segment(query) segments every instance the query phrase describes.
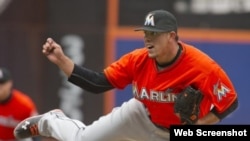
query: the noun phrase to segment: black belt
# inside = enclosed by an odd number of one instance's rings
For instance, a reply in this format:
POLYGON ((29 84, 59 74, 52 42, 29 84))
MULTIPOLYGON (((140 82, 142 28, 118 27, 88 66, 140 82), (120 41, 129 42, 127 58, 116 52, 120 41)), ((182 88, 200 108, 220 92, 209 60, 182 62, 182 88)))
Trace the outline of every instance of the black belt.
POLYGON ((147 107, 144 105, 145 109, 150 120, 156 127, 167 132, 171 131, 169 130, 170 129, 161 125, 155 124, 157 123, 152 122, 150 113, 147 107))

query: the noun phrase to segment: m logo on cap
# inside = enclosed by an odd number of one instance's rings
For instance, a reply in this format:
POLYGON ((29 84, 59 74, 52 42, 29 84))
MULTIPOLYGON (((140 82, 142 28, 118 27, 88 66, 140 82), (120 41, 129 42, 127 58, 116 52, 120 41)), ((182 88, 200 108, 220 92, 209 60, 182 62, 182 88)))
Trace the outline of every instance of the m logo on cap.
POLYGON ((155 26, 154 20, 154 16, 152 14, 148 14, 145 21, 144 25, 151 26, 155 26))
POLYGON ((3 73, 1 69, 0 70, 0 78, 3 78, 3 73))

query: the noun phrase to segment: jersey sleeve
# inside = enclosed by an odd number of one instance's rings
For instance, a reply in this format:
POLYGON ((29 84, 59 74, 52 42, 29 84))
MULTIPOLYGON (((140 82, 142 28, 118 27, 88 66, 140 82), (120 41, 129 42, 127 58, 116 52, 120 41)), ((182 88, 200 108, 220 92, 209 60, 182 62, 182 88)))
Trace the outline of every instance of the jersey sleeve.
POLYGON ((123 56, 118 60, 111 64, 111 65, 104 69, 104 72, 107 78, 112 85, 117 88, 122 89, 126 87, 126 86, 132 82, 133 70, 132 72, 133 65, 133 61, 131 61, 132 53, 129 53, 123 56))
POLYGON ((219 68, 215 68, 213 72, 212 71, 209 77, 208 77, 204 84, 205 92, 208 93, 211 98, 212 104, 218 113, 222 113, 227 110, 230 106, 237 98, 237 94, 235 89, 230 79, 226 73, 222 68, 218 67, 219 68))

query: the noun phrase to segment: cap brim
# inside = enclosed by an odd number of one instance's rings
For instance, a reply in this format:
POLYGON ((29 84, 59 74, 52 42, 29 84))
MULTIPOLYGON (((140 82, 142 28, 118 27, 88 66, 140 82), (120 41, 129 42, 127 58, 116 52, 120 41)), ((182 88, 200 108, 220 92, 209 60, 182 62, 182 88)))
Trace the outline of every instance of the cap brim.
POLYGON ((136 31, 146 31, 159 32, 165 32, 165 30, 157 29, 152 27, 148 27, 142 26, 144 27, 140 27, 133 30, 136 31))
POLYGON ((0 84, 3 84, 7 82, 9 80, 0 80, 0 84))

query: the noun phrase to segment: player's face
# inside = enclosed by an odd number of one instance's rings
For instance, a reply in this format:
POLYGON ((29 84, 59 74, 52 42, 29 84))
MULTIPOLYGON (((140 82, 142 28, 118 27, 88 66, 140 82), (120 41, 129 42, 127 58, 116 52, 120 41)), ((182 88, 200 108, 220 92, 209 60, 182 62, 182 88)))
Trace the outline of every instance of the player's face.
POLYGON ((144 31, 144 37, 145 45, 148 50, 148 54, 150 58, 155 58, 155 59, 165 57, 167 53, 168 54, 169 50, 167 46, 168 46, 169 42, 169 37, 170 39, 169 33, 165 32, 158 32, 144 31))
POLYGON ((4 83, 0 83, 0 101, 5 100, 9 95, 11 91, 12 85, 12 81, 8 81, 4 83))

